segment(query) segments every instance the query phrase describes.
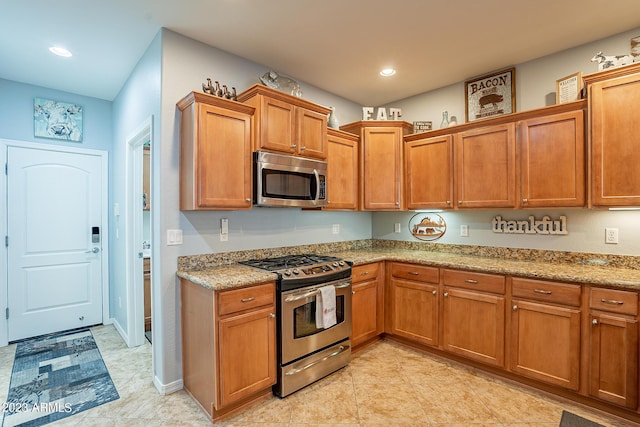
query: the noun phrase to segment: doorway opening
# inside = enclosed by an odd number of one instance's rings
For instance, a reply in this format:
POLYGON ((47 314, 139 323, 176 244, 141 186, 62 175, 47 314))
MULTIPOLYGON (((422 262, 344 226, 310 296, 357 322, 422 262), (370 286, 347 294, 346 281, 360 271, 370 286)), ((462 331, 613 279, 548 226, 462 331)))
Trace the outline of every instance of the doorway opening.
POLYGON ((127 143, 128 150, 127 155, 128 172, 127 189, 127 258, 126 262, 128 282, 127 292, 128 308, 127 319, 130 342, 128 346, 135 346, 142 345, 146 339, 152 343, 152 283, 151 279, 152 255, 151 211, 153 202, 152 193, 152 117, 150 117, 128 138, 127 143))

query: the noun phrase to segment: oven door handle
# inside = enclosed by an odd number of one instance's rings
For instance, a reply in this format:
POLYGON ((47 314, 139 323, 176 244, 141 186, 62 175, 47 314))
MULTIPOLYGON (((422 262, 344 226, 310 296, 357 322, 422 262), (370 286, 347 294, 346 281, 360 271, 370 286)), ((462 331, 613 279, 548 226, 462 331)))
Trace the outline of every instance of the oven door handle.
POLYGON ((326 361, 331 358, 339 355, 346 350, 350 348, 349 345, 341 345, 337 350, 320 359, 313 361, 306 365, 300 368, 294 369, 290 371, 284 375, 289 376, 295 375, 314 366, 318 364, 326 361))
MULTIPOLYGON (((287 296, 284 301, 287 303, 296 301, 314 296, 320 293, 319 289, 316 289, 311 291, 300 294, 287 296)), ((335 286, 336 289, 340 289, 345 288, 351 286, 351 282, 346 282, 335 286)))

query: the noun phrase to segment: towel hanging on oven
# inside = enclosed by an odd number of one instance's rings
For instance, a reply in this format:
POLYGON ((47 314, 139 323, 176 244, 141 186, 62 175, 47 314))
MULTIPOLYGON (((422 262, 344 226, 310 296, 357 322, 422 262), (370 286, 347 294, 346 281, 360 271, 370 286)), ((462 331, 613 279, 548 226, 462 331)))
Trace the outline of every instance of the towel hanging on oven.
POLYGON ((333 326, 337 323, 336 312, 336 297, 335 288, 333 285, 330 285, 319 288, 319 292, 316 298, 316 327, 320 329, 321 328, 327 329, 333 326))

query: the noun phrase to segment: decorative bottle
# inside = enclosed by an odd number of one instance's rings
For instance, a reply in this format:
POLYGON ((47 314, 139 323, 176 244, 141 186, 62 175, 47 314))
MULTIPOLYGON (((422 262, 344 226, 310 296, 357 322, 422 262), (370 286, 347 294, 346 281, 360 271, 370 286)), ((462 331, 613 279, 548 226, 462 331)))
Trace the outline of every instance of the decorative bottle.
POLYGON ((337 117, 335 113, 335 107, 330 107, 331 111, 328 117, 328 126, 331 128, 338 129, 339 125, 337 117))
POLYGON ((448 118, 448 111, 444 111, 443 114, 442 122, 441 123, 440 128, 444 128, 448 127, 449 123, 448 118))

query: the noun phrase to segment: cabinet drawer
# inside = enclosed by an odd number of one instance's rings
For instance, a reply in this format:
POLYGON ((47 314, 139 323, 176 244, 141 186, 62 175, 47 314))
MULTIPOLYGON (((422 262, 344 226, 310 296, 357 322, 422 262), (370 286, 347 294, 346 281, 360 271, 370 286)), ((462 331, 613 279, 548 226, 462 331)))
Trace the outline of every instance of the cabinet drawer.
POLYGON ((591 288, 590 293, 590 308, 611 312, 632 315, 638 315, 638 294, 634 292, 599 288, 591 288))
POLYGON ((454 270, 445 269, 443 272, 443 280, 445 285, 462 288, 482 291, 500 294, 504 294, 505 290, 505 277, 500 275, 454 270))
POLYGON ((375 280, 378 275, 380 267, 380 263, 372 263, 368 264, 362 265, 352 267, 352 283, 356 283, 364 281, 375 280))
POLYGON ((566 284, 546 281, 517 278, 513 278, 512 285, 512 292, 514 297, 524 298, 573 306, 580 306, 581 285, 566 284))
POLYGON ((275 304, 275 283, 274 282, 264 284, 226 291, 221 291, 218 295, 218 315, 221 316, 232 313, 262 306, 275 304))
POLYGON ((424 282, 435 283, 439 283, 439 269, 435 267, 422 266, 411 264, 397 263, 393 263, 391 269, 391 273, 393 277, 424 282))

